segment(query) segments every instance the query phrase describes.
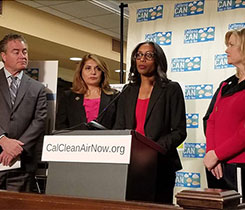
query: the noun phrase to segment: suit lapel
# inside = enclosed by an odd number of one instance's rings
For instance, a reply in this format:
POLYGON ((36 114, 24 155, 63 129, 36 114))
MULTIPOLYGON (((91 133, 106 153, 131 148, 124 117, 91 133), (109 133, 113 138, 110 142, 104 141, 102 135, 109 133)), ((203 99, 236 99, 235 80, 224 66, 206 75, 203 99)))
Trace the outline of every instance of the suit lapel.
POLYGON ((85 110, 83 104, 84 99, 84 95, 79 94, 75 93, 73 93, 73 100, 71 102, 70 106, 72 110, 75 110, 72 112, 74 116, 74 119, 76 119, 78 115, 81 123, 82 122, 82 118, 83 120, 84 118, 86 123, 86 115, 85 110))
POLYGON ((135 115, 136 107, 139 91, 140 86, 138 85, 136 86, 134 87, 136 88, 131 88, 132 92, 127 96, 125 97, 128 97, 127 103, 128 105, 128 110, 125 111, 127 112, 129 117, 130 127, 134 127, 136 126, 135 115))
POLYGON ((145 123, 146 125, 146 123, 149 118, 154 106, 159 98, 163 91, 163 88, 161 87, 160 86, 157 81, 154 86, 151 94, 149 103, 146 115, 145 123))
POLYGON ((100 102, 99 113, 97 114, 101 113, 110 102, 110 97, 107 95, 102 91, 101 92, 101 98, 100 102))
POLYGON ((3 68, 0 71, 0 91, 1 91, 4 98, 8 105, 9 105, 9 106, 11 110, 12 106, 10 99, 9 87, 6 77, 4 73, 3 68))

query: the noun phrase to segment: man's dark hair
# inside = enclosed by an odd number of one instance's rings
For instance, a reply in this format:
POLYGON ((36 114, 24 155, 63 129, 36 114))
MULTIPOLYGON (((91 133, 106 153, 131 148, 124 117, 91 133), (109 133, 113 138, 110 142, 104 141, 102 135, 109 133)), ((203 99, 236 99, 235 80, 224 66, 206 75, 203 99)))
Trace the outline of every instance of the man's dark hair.
POLYGON ((9 41, 16 40, 23 41, 27 46, 27 43, 25 39, 22 35, 17 34, 13 34, 12 33, 5 35, 5 36, 0 42, 0 53, 2 52, 6 52, 7 48, 7 44, 9 41))

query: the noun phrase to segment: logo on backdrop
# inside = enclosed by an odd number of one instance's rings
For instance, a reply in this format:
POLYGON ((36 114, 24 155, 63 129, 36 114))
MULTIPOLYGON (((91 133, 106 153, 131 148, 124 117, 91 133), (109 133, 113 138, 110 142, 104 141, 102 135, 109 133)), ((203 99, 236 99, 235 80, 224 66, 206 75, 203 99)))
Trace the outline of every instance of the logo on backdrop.
POLYGON ((215 27, 204 27, 206 28, 189 29, 185 30, 184 35, 184 44, 195 43, 201 42, 214 41, 215 33, 215 27))
POLYGON ((214 56, 214 69, 223 69, 230 68, 234 68, 234 66, 230 64, 228 64, 227 58, 227 54, 218 54, 214 56))
POLYGON ((187 128, 198 128, 199 124, 199 114, 197 113, 188 113, 190 114, 186 114, 186 120, 187 128))
POLYGON ((184 143, 184 147, 183 158, 203 158, 205 155, 206 148, 206 144, 204 143, 184 143))
POLYGON ((171 45, 172 36, 172 32, 170 31, 166 32, 156 32, 152 34, 145 34, 145 40, 147 41, 151 41, 155 42, 160 45, 171 45))
POLYGON ((176 176, 175 185, 177 187, 181 187, 196 188, 200 188, 200 173, 184 172, 176 172, 176 176))
POLYGON ((187 2, 183 3, 175 4, 174 15, 174 17, 180 17, 185 16, 196 15, 203 14, 204 8, 204 1, 206 0, 198 0, 200 1, 195 1, 187 2))
POLYGON ((177 58, 173 58, 171 61, 171 72, 177 72, 194 71, 200 71, 201 65, 201 56, 197 56, 193 57, 177 58))
POLYGON ((231 30, 243 28, 245 27, 245 23, 232 23, 234 24, 229 24, 228 26, 228 30, 231 30))
POLYGON ((163 5, 158 5, 158 6, 147 8, 145 8, 137 9, 136 18, 136 22, 152 21, 155 20, 162 18, 163 18, 163 5))
POLYGON ((195 99, 211 99, 213 95, 213 85, 211 84, 203 84, 201 85, 185 85, 185 98, 186 100, 195 99))
POLYGON ((33 79, 37 80, 38 82, 39 76, 39 68, 28 68, 23 71, 27 74, 27 75, 33 79))
POLYGON ((245 8, 245 0, 218 0, 218 4, 217 11, 219 12, 223 11, 236 9, 239 8, 245 8))

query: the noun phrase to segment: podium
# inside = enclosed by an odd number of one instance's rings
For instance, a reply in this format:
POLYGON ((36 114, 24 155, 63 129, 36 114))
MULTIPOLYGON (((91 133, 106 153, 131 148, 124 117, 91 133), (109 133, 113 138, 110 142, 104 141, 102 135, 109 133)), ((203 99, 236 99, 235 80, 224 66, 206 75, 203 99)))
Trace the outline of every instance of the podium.
POLYGON ((68 162, 53 160, 52 159, 48 160, 49 164, 46 189, 46 194, 53 195, 62 195, 76 197, 90 198, 112 200, 122 201, 131 200, 136 200, 152 202, 154 199, 156 186, 157 166, 158 157, 159 153, 162 153, 162 149, 159 145, 143 136, 135 131, 129 130, 109 130, 79 131, 77 130, 62 134, 62 137, 72 138, 76 136, 80 138, 88 138, 88 136, 94 136, 102 142, 106 142, 109 136, 115 138, 119 138, 123 136, 129 136, 131 144, 130 146, 129 163, 118 163, 116 159, 114 163, 108 162, 98 162, 93 160, 89 162, 86 159, 83 163, 83 159, 78 162, 68 162))

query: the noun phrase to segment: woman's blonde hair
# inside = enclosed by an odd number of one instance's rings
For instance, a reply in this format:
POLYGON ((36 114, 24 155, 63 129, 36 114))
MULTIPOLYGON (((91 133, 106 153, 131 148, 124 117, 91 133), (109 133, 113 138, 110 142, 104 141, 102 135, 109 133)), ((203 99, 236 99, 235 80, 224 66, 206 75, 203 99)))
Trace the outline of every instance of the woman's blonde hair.
POLYGON ((77 66, 77 68, 76 68, 73 80, 72 91, 79 94, 84 94, 87 92, 88 88, 87 84, 85 82, 82 77, 82 71, 84 66, 87 61, 91 59, 95 61, 102 72, 101 76, 100 87, 103 92, 110 95, 114 93, 114 90, 110 87, 109 82, 109 71, 107 67, 106 63, 97 56, 93 54, 88 54, 84 56, 77 66))
MULTIPOLYGON (((227 47, 229 44, 229 40, 232 34, 238 39, 239 39, 241 44, 240 43, 240 48, 243 58, 243 60, 242 58, 244 65, 245 63, 245 28, 241 28, 243 29, 236 30, 232 30, 227 32, 225 36, 225 43, 227 47)), ((237 68, 236 76, 239 78, 240 77, 238 69, 237 68)))
POLYGON ((227 47, 229 43, 229 40, 232 34, 238 38, 240 40, 241 44, 240 49, 242 53, 242 54, 245 58, 245 28, 241 28, 243 29, 236 30, 232 30, 227 32, 225 36, 225 43, 227 47))

